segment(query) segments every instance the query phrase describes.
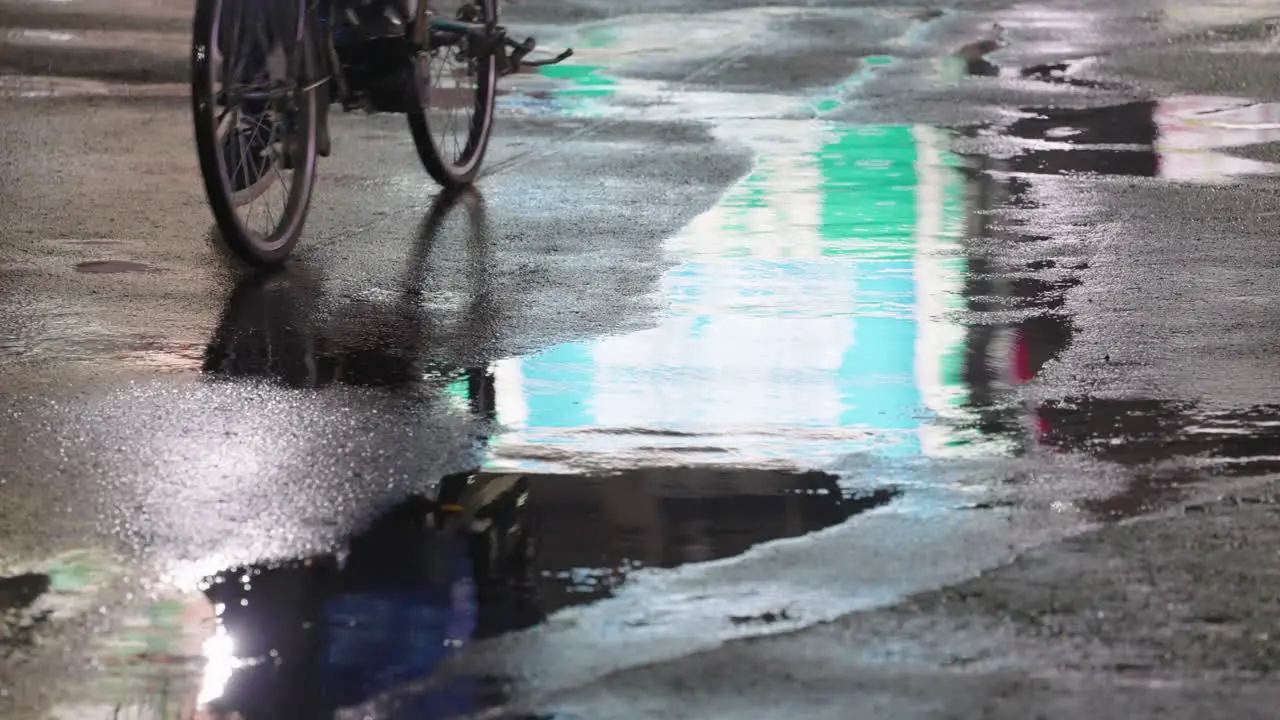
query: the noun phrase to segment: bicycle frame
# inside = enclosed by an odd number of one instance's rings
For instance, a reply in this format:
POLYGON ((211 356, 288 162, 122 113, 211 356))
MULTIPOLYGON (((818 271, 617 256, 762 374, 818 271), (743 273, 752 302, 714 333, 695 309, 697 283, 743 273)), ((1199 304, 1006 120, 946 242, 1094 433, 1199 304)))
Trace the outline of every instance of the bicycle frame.
POLYGON ((523 58, 536 47, 536 42, 532 37, 520 42, 508 38, 505 28, 499 24, 500 12, 500 0, 487 0, 493 4, 492 13, 493 23, 471 23, 458 20, 430 16, 428 0, 420 0, 413 41, 418 47, 425 48, 432 46, 433 35, 438 34, 451 37, 462 35, 481 42, 489 52, 498 52, 507 72, 512 72, 521 65, 533 67, 558 63, 570 57, 573 51, 568 49, 553 58, 541 61, 527 61, 523 58), (511 55, 501 54, 504 48, 512 49, 511 55))
MULTIPOLYGON (((508 37, 505 28, 498 24, 500 13, 500 0, 475 0, 492 3, 492 23, 469 22, 432 15, 429 0, 419 0, 416 16, 412 25, 412 34, 406 39, 419 49, 448 43, 462 34, 473 40, 487 52, 498 53, 504 75, 523 65, 533 67, 558 63, 572 55, 573 50, 567 50, 552 58, 538 61, 528 61, 523 58, 535 48, 536 42, 532 37, 519 42, 508 37), (507 48, 511 50, 510 54, 503 51, 507 48)), ((340 98, 348 95, 346 79, 339 70, 341 65, 332 39, 330 21, 336 0, 298 0, 301 13, 297 30, 299 39, 303 41, 310 24, 310 36, 321 41, 307 44, 312 52, 307 52, 302 74, 307 90, 333 79, 340 98)))

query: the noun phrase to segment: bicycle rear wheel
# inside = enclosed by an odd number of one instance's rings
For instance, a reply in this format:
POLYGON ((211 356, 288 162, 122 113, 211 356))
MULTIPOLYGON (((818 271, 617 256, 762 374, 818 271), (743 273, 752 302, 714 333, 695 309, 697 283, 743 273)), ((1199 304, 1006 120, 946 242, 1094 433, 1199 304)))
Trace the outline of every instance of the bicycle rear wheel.
POLYGON ((193 29, 191 80, 194 133, 206 195, 222 240, 241 257, 255 265, 275 265, 286 259, 301 236, 311 198, 316 164, 317 87, 306 88, 303 79, 305 43, 313 40, 301 31, 304 8, 302 0, 197 0, 193 29))
MULTIPOLYGON (((413 58, 411 104, 408 120, 418 154, 429 174, 441 185, 449 189, 470 185, 479 173, 490 140, 498 74, 496 49, 463 34, 431 31, 428 47, 417 51, 413 58)), ((452 0, 457 9, 447 12, 448 0, 430 0, 434 16, 493 26, 497 23, 496 0, 452 0)))

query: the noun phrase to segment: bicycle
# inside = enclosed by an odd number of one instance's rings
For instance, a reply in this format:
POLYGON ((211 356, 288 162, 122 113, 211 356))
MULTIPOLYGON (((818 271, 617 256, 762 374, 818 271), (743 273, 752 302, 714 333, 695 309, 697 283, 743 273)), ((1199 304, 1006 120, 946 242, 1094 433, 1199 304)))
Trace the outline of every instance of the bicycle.
POLYGON ((433 10, 445 0, 400 0, 376 5, 381 14, 370 16, 370 0, 196 0, 190 70, 194 132, 203 183, 218 232, 230 249, 253 265, 270 266, 284 262, 299 241, 310 206, 318 157, 330 156, 328 114, 333 103, 345 109, 406 114, 418 156, 432 179, 448 190, 472 185, 480 170, 490 141, 498 78, 528 67, 559 63, 573 54, 571 49, 544 60, 527 60, 537 40, 514 41, 499 22, 499 0, 464 0, 451 16, 433 10), (278 213, 267 207, 265 229, 251 227, 254 203, 266 197, 277 180, 284 190, 278 213), (442 117, 449 110, 470 110, 461 141, 447 144, 446 131, 460 129, 442 117), (460 98, 462 81, 472 83, 473 99, 460 98), (451 60, 460 66, 447 75, 438 69, 451 60), (432 101, 442 100, 446 107, 433 110, 432 101))

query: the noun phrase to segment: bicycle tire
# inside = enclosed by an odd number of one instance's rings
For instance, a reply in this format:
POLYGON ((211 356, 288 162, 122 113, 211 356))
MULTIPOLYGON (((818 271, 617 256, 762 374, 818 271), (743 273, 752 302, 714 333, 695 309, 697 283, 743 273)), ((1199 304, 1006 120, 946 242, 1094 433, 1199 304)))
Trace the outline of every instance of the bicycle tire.
MULTIPOLYGON (((418 59, 414 60, 413 75, 413 105, 408 114, 409 126, 419 158, 431 177, 444 188, 453 189, 467 186, 473 183, 481 168, 491 136, 498 75, 497 54, 491 51, 479 62, 474 115, 470 124, 463 155, 457 162, 446 159, 439 146, 437 133, 433 132, 424 103, 430 98, 421 98, 422 84, 417 74, 422 71, 418 59)), ((480 10, 482 23, 492 26, 497 24, 497 0, 475 0, 475 4, 480 10)))
MULTIPOLYGON (((193 25, 190 77, 194 135, 205 194, 221 239, 234 253, 252 265, 272 267, 283 262, 291 253, 301 236, 309 210, 316 172, 317 146, 318 88, 304 89, 300 80, 296 94, 296 123, 299 128, 300 153, 296 151, 292 169, 293 181, 281 216, 268 233, 256 232, 247 227, 236 212, 237 203, 223 154, 222 141, 219 136, 218 102, 215 90, 215 53, 221 21, 236 7, 235 3, 256 0, 197 0, 193 25)), ((315 42, 309 30, 303 37, 304 42, 315 42)), ((304 5, 299 1, 298 12, 304 12, 304 5)))

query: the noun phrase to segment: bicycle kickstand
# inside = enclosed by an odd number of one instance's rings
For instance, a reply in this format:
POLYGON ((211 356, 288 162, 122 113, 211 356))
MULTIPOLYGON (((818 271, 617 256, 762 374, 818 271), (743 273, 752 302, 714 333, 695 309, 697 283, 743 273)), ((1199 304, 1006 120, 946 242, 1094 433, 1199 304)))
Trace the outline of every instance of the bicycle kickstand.
POLYGON ((557 64, 567 59, 573 55, 573 49, 567 49, 554 57, 542 60, 525 60, 526 56, 536 48, 536 40, 530 37, 521 42, 503 37, 504 44, 511 49, 510 55, 503 55, 504 67, 501 74, 505 75, 517 72, 523 67, 539 67, 557 64))
POLYGON ((522 60, 522 65, 526 67, 539 67, 553 65, 560 63, 572 56, 574 52, 572 48, 569 48, 554 57, 542 60, 522 60))

